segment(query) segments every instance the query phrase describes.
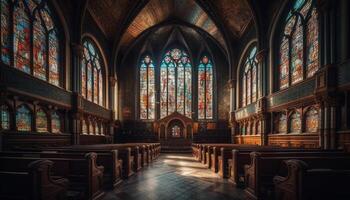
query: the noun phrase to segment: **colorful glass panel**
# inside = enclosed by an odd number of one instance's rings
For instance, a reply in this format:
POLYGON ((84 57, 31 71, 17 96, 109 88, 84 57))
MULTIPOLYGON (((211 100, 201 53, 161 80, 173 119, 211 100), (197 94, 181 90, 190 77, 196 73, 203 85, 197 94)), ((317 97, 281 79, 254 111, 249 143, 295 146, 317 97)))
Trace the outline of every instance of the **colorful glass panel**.
POLYGON ((254 47, 252 47, 248 54, 247 54, 245 63, 243 67, 244 71, 243 70, 242 83, 242 106, 245 106, 256 101, 257 99, 257 84, 258 78, 257 61, 256 57, 257 51, 257 49, 255 45, 254 47))
POLYGON ((14 11, 14 37, 14 66, 18 69, 23 71, 27 73, 30 73, 30 49, 31 45, 30 44, 31 36, 30 25, 30 21, 28 15, 25 10, 25 6, 23 2, 19 0, 18 5, 15 6, 14 11))
POLYGON ((57 33, 56 31, 52 31, 49 35, 49 82, 54 85, 58 86, 59 84, 59 43, 57 33))
POLYGON ((36 128, 37 132, 47 132, 48 130, 47 116, 45 112, 43 110, 39 109, 36 114, 36 128))
POLYGON ((280 60, 279 71, 280 85, 280 89, 283 89, 288 87, 289 85, 289 42, 287 38, 285 36, 284 39, 282 41, 280 48, 280 60))
POLYGON ((61 131, 61 123, 60 116, 55 112, 54 112, 51 117, 51 123, 52 129, 52 133, 60 133, 61 131))
POLYGON ((291 53, 291 83, 294 84, 299 82, 303 80, 303 31, 303 27, 299 18, 296 25, 295 30, 292 36, 292 41, 291 48, 292 46, 291 53))
POLYGON ((38 11, 35 16, 35 18, 33 28, 33 70, 34 76, 38 77, 39 79, 46 80, 47 57, 46 53, 47 53, 46 45, 42 45, 46 43, 46 34, 45 29, 42 25, 40 17, 38 13, 38 11))
POLYGON ((150 56, 145 56, 141 62, 140 71, 140 118, 143 119, 154 119, 155 117, 155 66, 154 68, 153 62, 150 56))
POLYGON ((1 0, 0 8, 1 16, 0 21, 1 19, 1 28, 0 33, 1 33, 0 37, 1 41, 0 45, 1 49, 0 56, 2 62, 8 65, 10 64, 10 46, 11 48, 10 31, 10 7, 9 0, 1 0))
POLYGON ((290 132, 293 133, 299 133, 301 130, 301 121, 300 114, 297 112, 293 113, 290 117, 290 132))
POLYGON ((19 107, 16 112, 16 127, 18 131, 31 131, 32 118, 30 110, 25 106, 23 105, 19 107))
POLYGON ((95 44, 94 44, 89 40, 83 41, 83 54, 81 75, 82 83, 81 90, 82 96, 91 101, 102 106, 104 105, 103 100, 103 79, 101 65, 100 53, 95 44))
POLYGON ((307 77, 312 77, 318 69, 319 67, 319 44, 318 37, 319 39, 318 26, 317 13, 315 8, 311 11, 311 15, 309 20, 307 24, 306 39, 306 48, 307 54, 307 77))
POLYGON ((98 73, 97 68, 94 68, 93 71, 93 97, 94 97, 93 101, 96 103, 98 103, 98 97, 99 93, 98 92, 99 89, 98 84, 99 86, 98 77, 98 73))
POLYGON ((316 109, 310 109, 306 114, 305 126, 306 132, 311 133, 316 133, 318 131, 319 117, 318 113, 316 109))
POLYGON ((304 79, 304 70, 307 78, 312 77, 319 68, 319 32, 317 10, 313 6, 313 0, 295 0, 293 7, 290 11, 286 19, 284 34, 280 47, 280 61, 279 65, 280 73, 280 89, 286 88, 291 84, 298 83, 304 79))
POLYGON ((246 74, 243 75, 242 86, 242 106, 246 106, 246 74))
POLYGON ((206 56, 203 56, 200 62, 200 64, 198 68, 198 118, 201 119, 212 119, 213 117, 213 68, 211 60, 206 56))
POLYGON ((192 117, 192 89, 192 66, 189 59, 188 55, 183 51, 175 48, 167 52, 164 57, 161 63, 160 72, 161 90, 160 94, 161 114, 161 118, 162 118, 176 111, 187 116, 188 117, 192 117))
POLYGON ((1 116, 0 115, 1 119, 0 118, 1 122, 1 129, 4 130, 9 130, 10 128, 10 119, 9 110, 7 106, 6 105, 2 105, 1 108, 0 112, 1 116))

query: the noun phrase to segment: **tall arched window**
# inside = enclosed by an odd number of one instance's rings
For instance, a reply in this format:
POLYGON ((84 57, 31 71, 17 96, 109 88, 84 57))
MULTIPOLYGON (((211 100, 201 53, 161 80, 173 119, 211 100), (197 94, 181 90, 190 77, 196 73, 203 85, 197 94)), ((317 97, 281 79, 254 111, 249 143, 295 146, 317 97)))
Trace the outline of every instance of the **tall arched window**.
POLYGON ((213 66, 211 60, 207 57, 209 56, 203 56, 198 67, 198 119, 213 119, 213 66))
POLYGON ((289 12, 285 22, 284 30, 279 50, 279 88, 284 89, 305 79, 313 76, 319 67, 319 32, 317 11, 314 5, 314 0, 295 0, 292 8, 289 12))
POLYGON ((56 112, 54 112, 51 116, 51 125, 52 133, 60 133, 61 131, 61 120, 59 114, 56 112))
POLYGON ((48 132, 48 131, 47 114, 43 111, 45 110, 39 109, 36 113, 36 128, 37 132, 48 132))
POLYGON ((189 57, 185 51, 175 48, 166 53, 163 58, 160 68, 160 114, 161 118, 165 117, 170 114, 176 111, 188 117, 192 118, 192 66, 189 57))
POLYGON ((9 110, 8 106, 4 105, 1 105, 0 109, 1 119, 0 117, 1 123, 0 131, 1 130, 9 130, 10 128, 10 117, 9 110))
POLYGON ((139 67, 140 88, 140 119, 155 119, 155 67, 151 58, 148 54, 141 60, 140 69, 139 67))
POLYGON ((20 70, 33 75, 38 78, 49 82, 57 86, 60 84, 59 69, 59 41, 55 24, 52 18, 52 14, 47 4, 46 0, 39 1, 29 0, 21 0, 15 1, 5 0, 1 0, 0 8, 1 16, 1 41, 0 45, 1 49, 1 62, 9 66, 11 62, 11 56, 13 53, 13 66, 20 70))
POLYGON ((257 50, 256 46, 253 46, 247 55, 244 65, 243 70, 244 68, 242 79, 242 106, 245 106, 250 104, 251 103, 256 102, 258 94, 259 87, 257 83, 258 81, 258 68, 256 56, 257 52, 257 50))
POLYGON ((103 63, 101 59, 101 54, 99 50, 96 45, 92 41, 87 39, 83 43, 83 56, 81 68, 81 92, 83 97, 93 102, 102 106, 104 105, 103 100, 103 82, 102 69, 103 63))
POLYGON ((18 131, 31 131, 32 129, 32 116, 31 112, 27 106, 23 105, 21 105, 21 106, 17 108, 16 113, 16 127, 18 131))

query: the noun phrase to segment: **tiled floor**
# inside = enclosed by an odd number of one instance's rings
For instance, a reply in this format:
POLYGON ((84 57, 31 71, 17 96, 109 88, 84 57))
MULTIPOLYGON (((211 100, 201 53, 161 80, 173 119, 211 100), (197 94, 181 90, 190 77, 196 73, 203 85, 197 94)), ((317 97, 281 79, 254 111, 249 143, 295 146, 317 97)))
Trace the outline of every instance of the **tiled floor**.
POLYGON ((194 160, 192 156, 188 154, 162 154, 157 160, 149 166, 141 170, 140 172, 126 180, 113 191, 107 192, 107 193, 104 199, 121 200, 193 200, 197 199, 210 200, 224 200, 228 199, 233 200, 245 200, 243 191, 232 186, 233 185, 208 169, 202 164, 194 160))

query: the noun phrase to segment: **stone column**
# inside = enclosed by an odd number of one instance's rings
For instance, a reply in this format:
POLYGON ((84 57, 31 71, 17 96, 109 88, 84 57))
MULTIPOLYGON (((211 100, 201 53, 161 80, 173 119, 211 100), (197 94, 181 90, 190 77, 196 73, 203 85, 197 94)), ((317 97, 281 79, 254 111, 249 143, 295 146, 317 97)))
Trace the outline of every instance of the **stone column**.
POLYGON ((237 134, 237 124, 235 118, 235 111, 234 113, 236 102, 235 103, 236 84, 236 80, 232 79, 229 81, 230 95, 230 118, 231 134, 231 143, 234 143, 234 139, 236 134, 237 134))
MULTIPOLYGON (((259 51, 256 56, 258 63, 258 80, 257 84, 258 90, 257 88, 258 94, 258 98, 260 98, 267 95, 268 87, 268 83, 267 81, 269 80, 267 76, 267 50, 265 49, 263 49, 259 51)), ((271 76, 270 78, 272 78, 271 76)))

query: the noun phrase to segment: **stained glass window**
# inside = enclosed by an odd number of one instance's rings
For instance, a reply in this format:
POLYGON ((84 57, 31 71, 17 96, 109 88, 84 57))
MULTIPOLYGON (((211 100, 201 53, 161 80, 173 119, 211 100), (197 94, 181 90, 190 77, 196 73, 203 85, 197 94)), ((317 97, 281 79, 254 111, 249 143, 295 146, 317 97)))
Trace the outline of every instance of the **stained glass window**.
POLYGON ((165 117, 170 114, 176 111, 188 117, 192 118, 192 66, 189 57, 185 51, 175 48, 166 53, 163 58, 160 68, 160 114, 161 118, 165 117))
POLYGON ((104 105, 103 100, 103 81, 102 70, 101 65, 102 67, 102 62, 100 52, 95 43, 88 39, 83 42, 83 58, 81 64, 81 92, 83 97, 93 102, 102 106, 104 105))
POLYGON ((48 130, 47 116, 45 112, 41 109, 39 109, 36 113, 36 128, 37 132, 47 132, 48 130))
POLYGON ((0 129, 3 130, 9 130, 10 128, 10 116, 8 106, 4 105, 3 104, 0 108, 1 108, 0 111, 1 116, 0 121, 1 119, 1 125, 0 129))
POLYGON ((54 112, 51 117, 51 123, 52 129, 52 133, 60 133, 61 131, 61 121, 60 116, 56 113, 58 112, 54 112))
POLYGON ((242 79, 242 106, 245 106, 257 101, 258 96, 259 84, 257 83, 258 79, 258 68, 256 54, 257 54, 257 50, 256 46, 253 46, 247 55, 243 68, 244 69, 242 79))
POLYGON ((22 0, 15 1, 1 0, 0 8, 1 16, 1 41, 0 45, 1 49, 1 61, 9 66, 12 52, 13 54, 13 63, 14 67, 20 70, 33 75, 38 78, 49 82, 54 85, 59 85, 59 40, 57 36, 57 32, 56 27, 52 19, 52 15, 46 1, 22 0))
POLYGON ((312 77, 319 68, 319 35, 317 15, 317 11, 313 4, 314 4, 314 0, 295 0, 292 8, 288 14, 279 50, 279 88, 282 89, 286 88, 290 85, 295 84, 301 81, 306 77, 312 77), (306 74, 304 76, 304 70, 306 74))
POLYGON ((21 106, 17 108, 16 115, 16 127, 18 131, 31 131, 32 119, 31 111, 24 105, 21 105, 21 106))
POLYGON ((290 128, 290 132, 293 133, 300 133, 301 131, 301 120, 299 112, 294 112, 290 117, 290 121, 289 119, 290 125, 289 123, 290 128))
POLYGON ((1 49, 0 60, 4 63, 8 65, 10 64, 10 53, 11 49, 10 48, 11 44, 10 33, 10 4, 9 0, 1 0, 0 8, 1 16, 0 21, 1 19, 1 29, 0 34, 1 32, 0 38, 1 42, 0 45, 1 49))
POLYGON ((287 115, 285 113, 281 113, 278 115, 277 122, 277 133, 286 133, 287 131, 287 115))
POLYGON ((140 81, 140 118, 143 119, 155 119, 155 67, 151 58, 148 54, 142 59, 139 71, 140 81))
POLYGON ((213 117, 213 66, 211 60, 207 57, 209 56, 203 56, 198 67, 198 118, 201 119, 212 119, 213 117))
POLYGON ((318 131, 319 117, 318 112, 315 108, 311 108, 306 114, 305 121, 305 128, 306 132, 311 133, 316 133, 318 131))

